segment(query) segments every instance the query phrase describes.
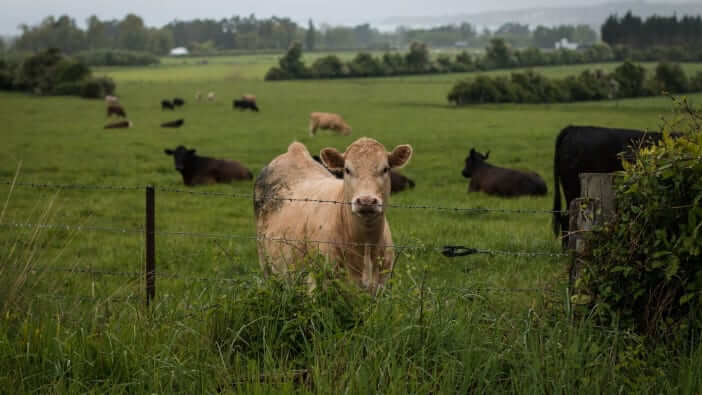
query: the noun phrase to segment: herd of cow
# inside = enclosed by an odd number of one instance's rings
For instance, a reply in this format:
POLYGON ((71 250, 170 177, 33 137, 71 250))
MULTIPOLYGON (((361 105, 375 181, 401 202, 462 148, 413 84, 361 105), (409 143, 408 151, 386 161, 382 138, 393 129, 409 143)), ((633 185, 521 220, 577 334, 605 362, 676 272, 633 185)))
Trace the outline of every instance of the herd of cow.
MULTIPOLYGON (((284 273, 313 254, 323 256, 345 271, 352 281, 372 293, 382 287, 392 269, 394 257, 390 227, 384 215, 389 195, 415 186, 415 182, 396 171, 410 161, 413 151, 410 145, 401 145, 388 152, 382 144, 370 138, 363 137, 355 141, 342 154, 333 148, 326 148, 314 156, 299 142, 292 143, 286 152, 273 159, 258 175, 254 184, 254 208, 257 232, 259 261, 265 273, 284 273), (343 204, 306 204, 311 200, 338 202, 343 204)), ((630 160, 638 148, 657 142, 663 136, 659 133, 585 126, 567 126, 556 137, 553 169, 554 173, 553 228, 555 235, 566 237, 568 232, 568 215, 561 210, 561 186, 565 199, 565 209, 580 195, 579 174, 587 172, 611 172, 622 170, 622 160, 630 160)), ((470 180, 468 191, 506 197, 547 194, 547 184, 540 175, 532 171, 498 167, 487 162, 490 152, 483 154, 471 148, 461 174, 470 180)), ((175 167, 187 186, 253 179, 253 173, 241 162, 196 155, 196 150, 181 146, 163 151, 173 157, 175 167)), ((347 136, 353 130, 339 114, 314 112, 310 114, 309 133, 313 137, 318 129, 328 129, 347 136)), ((126 119, 109 125, 104 128, 131 127, 125 111, 116 97, 107 97, 107 116, 116 115, 126 119)), ((255 95, 245 95, 233 101, 233 108, 258 112, 255 95)), ((185 104, 184 99, 162 100, 162 110, 172 110, 185 104)), ((185 120, 180 119, 160 125, 164 127, 180 127, 185 120)), ((215 100, 214 93, 210 92, 207 100, 215 100)), ((202 99, 199 91, 195 99, 202 99)))

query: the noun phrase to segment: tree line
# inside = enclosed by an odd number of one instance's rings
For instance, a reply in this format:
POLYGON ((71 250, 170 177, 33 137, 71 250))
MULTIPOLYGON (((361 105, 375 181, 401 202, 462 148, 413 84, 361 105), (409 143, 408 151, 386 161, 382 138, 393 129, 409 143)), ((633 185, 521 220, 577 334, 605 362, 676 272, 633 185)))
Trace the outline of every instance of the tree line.
POLYGON ((411 43, 407 52, 389 51, 376 55, 362 51, 349 61, 345 62, 335 55, 329 55, 316 59, 312 64, 306 64, 302 59, 303 46, 296 41, 279 61, 278 65, 271 68, 265 76, 265 80, 324 79, 376 77, 415 74, 427 74, 480 71, 526 67, 581 64, 618 61, 702 61, 702 50, 686 50, 681 47, 655 47, 644 50, 633 50, 625 46, 610 46, 604 43, 599 43, 580 50, 571 50, 562 48, 557 50, 543 50, 533 47, 522 49, 512 47, 503 38, 492 38, 482 54, 463 51, 452 56, 443 52, 433 56, 425 43, 417 42, 411 43))
POLYGON ((692 48, 702 48, 702 16, 684 16, 680 18, 673 16, 668 17, 654 15, 644 20, 628 11, 622 18, 612 14, 601 27, 602 40, 610 45, 625 45, 632 48, 648 48, 654 46, 676 46, 692 48))
POLYGON ((471 24, 447 25, 424 29, 412 29, 400 27, 393 32, 382 32, 368 24, 361 24, 354 26, 332 26, 325 24, 317 26, 310 19, 305 27, 287 18, 276 17, 258 18, 254 15, 215 19, 176 20, 159 28, 146 26, 142 18, 134 14, 128 14, 122 19, 102 20, 95 16, 89 17, 85 23, 85 28, 81 28, 74 18, 64 15, 58 17, 50 16, 35 26, 20 25, 21 33, 11 46, 0 40, 0 52, 5 47, 24 52, 35 52, 49 48, 56 48, 68 54, 84 51, 104 49, 148 52, 157 55, 167 54, 173 47, 186 47, 192 52, 200 54, 212 54, 219 51, 238 50, 286 50, 295 40, 304 43, 305 50, 374 49, 388 49, 407 46, 410 42, 421 41, 433 47, 450 47, 454 46, 483 47, 494 38, 502 38, 511 45, 517 47, 528 47, 553 48, 555 42, 563 38, 581 44, 594 44, 597 40, 597 33, 586 25, 574 26, 538 27, 532 32, 526 24, 506 23, 494 32, 486 29, 479 33, 471 24))

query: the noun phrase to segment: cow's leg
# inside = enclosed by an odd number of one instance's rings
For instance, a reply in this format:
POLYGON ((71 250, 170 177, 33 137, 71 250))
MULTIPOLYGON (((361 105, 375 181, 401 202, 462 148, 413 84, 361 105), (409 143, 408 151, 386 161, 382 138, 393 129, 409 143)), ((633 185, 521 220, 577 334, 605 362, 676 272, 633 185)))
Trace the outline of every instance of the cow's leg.
POLYGON ((316 130, 317 130, 317 126, 315 122, 311 120, 310 119, 309 126, 309 133, 311 137, 315 136, 316 130))

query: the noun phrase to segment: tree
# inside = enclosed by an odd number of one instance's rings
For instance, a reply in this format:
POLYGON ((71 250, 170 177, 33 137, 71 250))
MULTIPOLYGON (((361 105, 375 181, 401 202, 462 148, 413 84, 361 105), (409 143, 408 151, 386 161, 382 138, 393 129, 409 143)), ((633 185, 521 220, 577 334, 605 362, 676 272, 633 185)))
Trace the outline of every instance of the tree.
POLYGON ((146 50, 148 39, 148 33, 141 18, 134 14, 129 14, 119 23, 120 35, 119 39, 120 47, 125 49, 141 51, 146 50))
POLYGON ((315 50, 316 34, 316 30, 312 20, 310 19, 308 22, 308 28, 305 34, 305 43, 307 51, 311 51, 315 50))
POLYGON ((486 50, 486 61, 494 68, 504 68, 513 66, 515 62, 512 56, 510 49, 502 38, 492 38, 486 50))
POLYGON ((429 68, 430 64, 430 58, 428 49, 424 43, 416 42, 412 42, 410 45, 410 49, 405 58, 405 62, 410 72, 424 72, 429 68))

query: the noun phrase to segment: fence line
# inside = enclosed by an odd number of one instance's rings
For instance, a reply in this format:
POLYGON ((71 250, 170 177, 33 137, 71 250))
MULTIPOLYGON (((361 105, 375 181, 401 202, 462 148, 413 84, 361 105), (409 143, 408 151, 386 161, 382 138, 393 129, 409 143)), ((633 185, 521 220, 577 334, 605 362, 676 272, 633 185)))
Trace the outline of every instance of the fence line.
MULTIPOLYGON (((539 256, 552 257, 567 257, 571 254, 545 251, 516 251, 485 249, 451 245, 434 246, 428 245, 396 245, 373 244, 327 240, 292 239, 281 237, 267 237, 263 235, 244 235, 198 232, 174 231, 155 231, 154 234, 158 235, 177 236, 226 240, 270 241, 282 243, 320 244, 350 247, 371 247, 393 249, 400 251, 406 250, 411 251, 433 251, 441 253, 448 258, 477 254, 481 254, 524 257, 535 257, 539 256)), ((61 224, 4 223, 0 223, 0 227, 36 228, 47 229, 57 229, 81 231, 100 231, 126 234, 131 233, 144 233, 143 228, 128 229, 97 226, 89 226, 61 224)))
MULTIPOLYGON (((516 209, 494 208, 472 207, 453 207, 437 206, 421 204, 394 204, 378 204, 377 206, 388 208, 403 209, 413 209, 473 213, 494 213, 517 214, 563 214, 567 212, 559 211, 539 209, 516 209)), ((140 186, 120 186, 102 185, 68 184, 28 183, 23 183, 8 181, 0 182, 2 185, 13 185, 16 187, 22 187, 52 189, 97 190, 137 191, 146 188, 146 185, 140 186)), ((226 197, 240 199, 254 199, 254 194, 217 192, 199 191, 193 191, 174 188, 162 187, 154 187, 156 191, 171 193, 179 193, 210 197, 226 197)), ((331 200, 302 198, 284 198, 272 196, 258 196, 259 200, 328 204, 347 205, 351 205, 351 202, 331 200)))

